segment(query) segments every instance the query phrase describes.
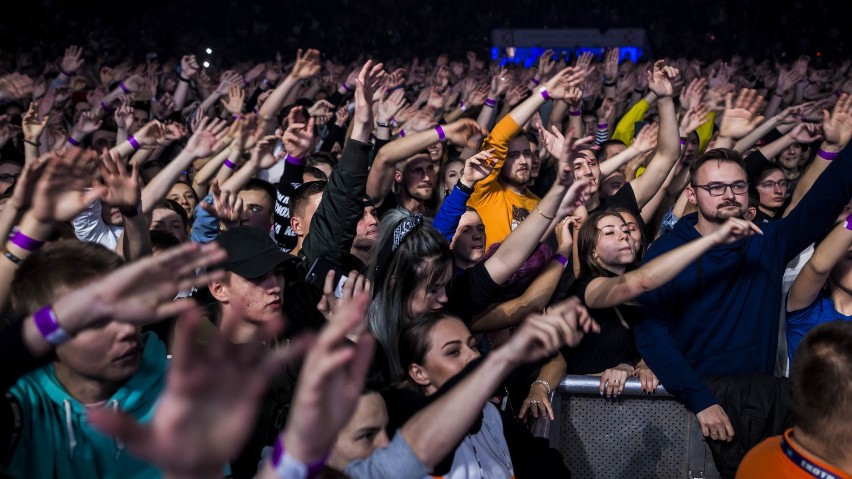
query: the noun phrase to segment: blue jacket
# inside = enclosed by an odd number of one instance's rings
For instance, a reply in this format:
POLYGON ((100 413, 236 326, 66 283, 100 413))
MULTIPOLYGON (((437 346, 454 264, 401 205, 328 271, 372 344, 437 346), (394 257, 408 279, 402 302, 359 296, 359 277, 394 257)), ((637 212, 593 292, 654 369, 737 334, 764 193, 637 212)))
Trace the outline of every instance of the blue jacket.
MULTIPOLYGON (((639 352, 667 390, 680 398, 695 413, 719 402, 701 378, 705 376, 730 376, 751 373, 773 374, 776 357, 784 269, 787 263, 809 245, 827 234, 836 218, 852 195, 852 150, 848 146, 819 178, 797 207, 784 219, 760 225, 764 235, 756 235, 734 243, 714 247, 661 288, 642 295, 638 301, 645 306, 641 320, 633 327, 639 352)), ((646 262, 701 236, 695 228, 697 213, 682 218, 670 233, 661 237, 651 245, 642 261, 646 262)))
MULTIPOLYGON (((86 419, 86 407, 70 395, 56 378, 53 365, 49 364, 22 377, 9 391, 20 408, 21 430, 8 470, 13 476, 30 479, 75 478, 106 478, 110 479, 141 478, 160 478, 161 474, 156 468, 129 454, 121 443, 95 430, 86 419)), ((109 399, 104 407, 116 408, 134 416, 138 421, 145 422, 152 418, 157 400, 164 387, 167 364, 165 345, 151 332, 143 334, 144 348, 139 370, 109 399)))

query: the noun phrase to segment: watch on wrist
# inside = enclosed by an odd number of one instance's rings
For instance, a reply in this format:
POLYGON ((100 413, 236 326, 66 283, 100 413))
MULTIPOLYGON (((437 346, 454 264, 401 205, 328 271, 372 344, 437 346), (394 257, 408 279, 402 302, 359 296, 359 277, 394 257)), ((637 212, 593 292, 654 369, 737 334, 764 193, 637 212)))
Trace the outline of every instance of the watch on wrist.
POLYGON ((385 128, 389 128, 389 124, 386 122, 384 122, 377 120, 375 122, 378 127, 385 128))

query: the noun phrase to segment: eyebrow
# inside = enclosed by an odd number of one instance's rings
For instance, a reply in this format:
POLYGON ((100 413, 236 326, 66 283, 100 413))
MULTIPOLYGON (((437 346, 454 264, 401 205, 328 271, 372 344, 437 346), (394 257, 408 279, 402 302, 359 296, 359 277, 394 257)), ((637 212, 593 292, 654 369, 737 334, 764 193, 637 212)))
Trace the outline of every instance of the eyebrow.
POLYGON ((442 347, 442 349, 446 349, 449 346, 459 344, 459 345, 463 343, 462 342, 461 340, 455 340, 445 343, 442 347))

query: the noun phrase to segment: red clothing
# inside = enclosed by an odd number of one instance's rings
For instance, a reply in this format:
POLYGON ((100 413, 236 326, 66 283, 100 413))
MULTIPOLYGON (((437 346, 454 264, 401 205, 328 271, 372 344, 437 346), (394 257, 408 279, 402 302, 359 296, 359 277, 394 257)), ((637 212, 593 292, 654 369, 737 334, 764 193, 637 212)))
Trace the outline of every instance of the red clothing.
POLYGON ((744 458, 737 472, 736 479, 793 478, 811 479, 815 478, 828 479, 852 479, 852 475, 848 474, 813 457, 791 440, 792 429, 788 429, 783 436, 775 436, 765 440, 753 448, 744 458))

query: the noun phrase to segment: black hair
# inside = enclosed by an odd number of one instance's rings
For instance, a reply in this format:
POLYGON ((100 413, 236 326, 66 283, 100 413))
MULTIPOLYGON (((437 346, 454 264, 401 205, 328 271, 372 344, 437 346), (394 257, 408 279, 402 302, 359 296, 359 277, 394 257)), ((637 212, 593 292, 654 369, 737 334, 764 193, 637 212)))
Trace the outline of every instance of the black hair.
POLYGON ((699 170, 702 165, 711 161, 717 161, 718 163, 727 162, 734 163, 745 171, 745 168, 741 154, 733 149, 716 148, 708 151, 698 157, 690 166, 690 184, 695 185, 697 171, 699 170))
POLYGON ((303 184, 297 188, 290 200, 291 217, 301 216, 304 211, 304 208, 309 198, 317 194, 322 194, 327 184, 325 181, 311 181, 303 184))

